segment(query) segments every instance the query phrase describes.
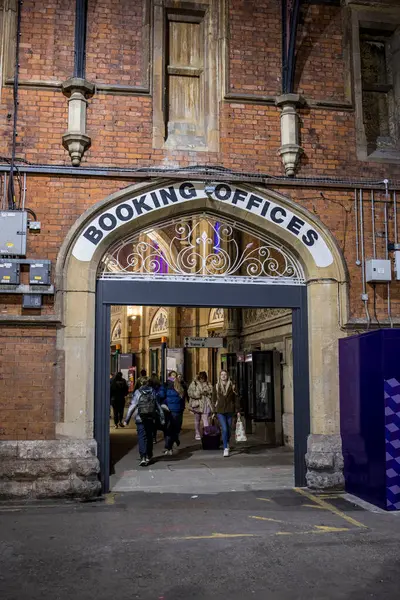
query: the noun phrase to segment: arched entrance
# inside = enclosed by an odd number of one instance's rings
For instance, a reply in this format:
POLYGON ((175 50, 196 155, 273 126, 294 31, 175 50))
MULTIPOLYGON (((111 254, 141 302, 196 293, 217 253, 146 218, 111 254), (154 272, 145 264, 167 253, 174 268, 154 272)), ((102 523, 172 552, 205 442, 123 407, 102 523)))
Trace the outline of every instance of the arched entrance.
MULTIPOLYGON (((305 458, 308 438, 308 483, 313 484, 314 463, 317 474, 321 461, 327 466, 325 476, 327 486, 341 481, 340 458, 337 346, 340 334, 340 321, 347 309, 346 271, 343 259, 332 236, 315 217, 285 197, 273 192, 245 186, 237 187, 223 183, 215 185, 212 193, 206 193, 201 183, 158 182, 133 186, 108 198, 82 216, 70 233, 58 259, 58 304, 65 325, 58 342, 65 355, 65 400, 63 420, 58 425, 58 435, 90 439, 94 434, 98 444, 98 454, 102 467, 103 486, 107 489, 107 432, 102 417, 108 409, 107 405, 109 328, 109 311, 112 304, 158 304, 161 293, 163 306, 176 306, 179 286, 179 303, 189 306, 204 306, 289 308, 293 310, 294 343, 293 347, 295 403, 295 424, 296 484, 305 484, 305 458), (238 273, 235 281, 203 266, 202 273, 174 271, 173 280, 156 270, 146 276, 133 268, 127 273, 98 270, 111 248, 120 245, 120 240, 150 230, 160 230, 162 224, 183 221, 196 215, 232 223, 261 240, 268 239, 277 249, 282 248, 297 266, 296 281, 276 277, 272 285, 257 284, 251 274, 238 273)), ((165 239, 160 234, 155 241, 166 257, 165 239)))

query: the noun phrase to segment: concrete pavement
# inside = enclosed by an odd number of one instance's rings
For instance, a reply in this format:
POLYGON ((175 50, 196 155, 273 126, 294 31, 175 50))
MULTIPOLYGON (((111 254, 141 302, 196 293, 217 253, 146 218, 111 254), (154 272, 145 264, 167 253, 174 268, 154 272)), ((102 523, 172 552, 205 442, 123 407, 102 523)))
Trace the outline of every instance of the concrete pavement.
POLYGON ((284 447, 276 448, 272 447, 265 441, 263 424, 260 424, 257 434, 249 435, 246 443, 235 444, 232 436, 233 449, 229 458, 222 458, 222 448, 217 451, 202 451, 201 442, 194 440, 193 416, 186 411, 179 450, 174 451, 174 456, 163 456, 164 445, 161 433, 158 434, 159 441, 154 447, 154 463, 146 469, 139 466, 136 430, 135 424, 131 422, 128 428, 111 430, 111 454, 113 458, 113 468, 110 482, 112 491, 121 492, 183 493, 191 494, 206 493, 217 493, 235 491, 266 490, 289 488, 294 486, 293 452, 284 447))
POLYGON ((399 598, 400 515, 369 512, 337 495, 316 496, 304 490, 285 489, 266 492, 243 492, 201 495, 142 493, 108 495, 105 500, 87 504, 64 503, 27 506, 0 506, 0 597, 5 600, 92 600, 127 599, 156 600, 276 600, 363 600, 370 598, 394 600, 399 598))

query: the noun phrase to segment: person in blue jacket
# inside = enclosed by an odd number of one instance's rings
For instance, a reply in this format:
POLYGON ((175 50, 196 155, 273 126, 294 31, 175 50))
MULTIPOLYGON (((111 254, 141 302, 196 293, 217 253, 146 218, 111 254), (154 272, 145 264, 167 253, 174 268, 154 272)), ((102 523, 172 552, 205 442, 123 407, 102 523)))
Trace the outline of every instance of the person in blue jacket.
POLYGON ((177 372, 175 371, 169 371, 168 378, 164 386, 163 395, 159 392, 160 399, 162 399, 165 407, 167 408, 167 421, 165 435, 165 449, 164 454, 168 455, 172 455, 172 451, 174 443, 178 446, 180 445, 179 435, 181 431, 183 418, 183 414, 185 406, 184 390, 178 379, 177 372))

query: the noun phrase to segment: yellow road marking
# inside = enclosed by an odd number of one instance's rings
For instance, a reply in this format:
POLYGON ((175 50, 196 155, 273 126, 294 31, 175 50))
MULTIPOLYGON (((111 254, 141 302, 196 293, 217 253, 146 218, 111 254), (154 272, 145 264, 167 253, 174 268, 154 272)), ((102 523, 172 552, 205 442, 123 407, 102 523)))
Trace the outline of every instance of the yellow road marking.
POLYGON ((249 518, 257 520, 267 521, 279 523, 284 523, 284 521, 278 520, 273 518, 269 518, 257 516, 249 516, 249 518))
POLYGON ((210 534, 212 535, 194 536, 190 536, 180 537, 168 538, 174 540, 192 540, 213 539, 237 538, 244 537, 261 537, 257 534, 250 534, 246 533, 240 534, 231 534, 215 533, 210 534))
POLYGON ((326 509, 337 516, 343 519, 349 523, 359 528, 363 528, 367 529, 367 526, 356 520, 326 501, 319 497, 304 489, 300 488, 294 488, 295 491, 300 494, 312 501, 321 507, 326 509))
POLYGON ((323 494, 320 496, 324 499, 337 499, 342 497, 342 494, 323 494))
POLYGON ((272 502, 272 501, 271 499, 263 498, 256 498, 256 499, 261 501, 272 502))
POLYGON ((116 504, 115 503, 115 498, 116 494, 114 493, 109 493, 105 495, 105 504, 110 505, 116 504))
POLYGON ((294 535, 317 534, 334 533, 343 532, 347 532, 352 530, 344 527, 342 528, 329 527, 321 526, 315 526, 321 528, 307 531, 287 532, 276 532, 275 535, 281 535, 279 536, 290 535, 294 535))
POLYGON ((303 504, 302 506, 304 507, 317 509, 322 510, 329 510, 329 509, 324 507, 313 504, 303 504))
POLYGON ((337 528, 339 527, 325 526, 314 526, 316 529, 322 532, 327 532, 325 533, 332 532, 344 531, 348 531, 351 529, 343 527, 337 528))

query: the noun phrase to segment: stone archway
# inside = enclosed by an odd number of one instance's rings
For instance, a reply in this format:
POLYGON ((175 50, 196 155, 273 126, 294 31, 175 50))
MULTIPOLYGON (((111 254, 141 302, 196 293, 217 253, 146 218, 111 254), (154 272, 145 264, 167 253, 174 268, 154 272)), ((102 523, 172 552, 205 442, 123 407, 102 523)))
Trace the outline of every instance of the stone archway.
POLYGON ((110 196, 90 209, 78 220, 69 233, 59 254, 56 272, 57 306, 63 326, 58 335, 58 348, 64 353, 65 367, 65 387, 63 419, 57 426, 57 435, 69 438, 93 440, 94 390, 94 337, 96 274, 100 260, 112 243, 130 232, 134 232, 171 217, 180 217, 195 211, 209 211, 244 222, 256 231, 266 231, 294 254, 303 266, 308 295, 311 433, 309 439, 307 460, 309 485, 336 485, 342 482, 342 464, 339 426, 338 338, 342 336, 341 325, 347 321, 347 290, 348 280, 345 262, 332 234, 315 216, 286 197, 275 192, 245 185, 236 187, 218 183, 214 196, 206 195, 201 183, 158 181, 131 186, 110 196))

